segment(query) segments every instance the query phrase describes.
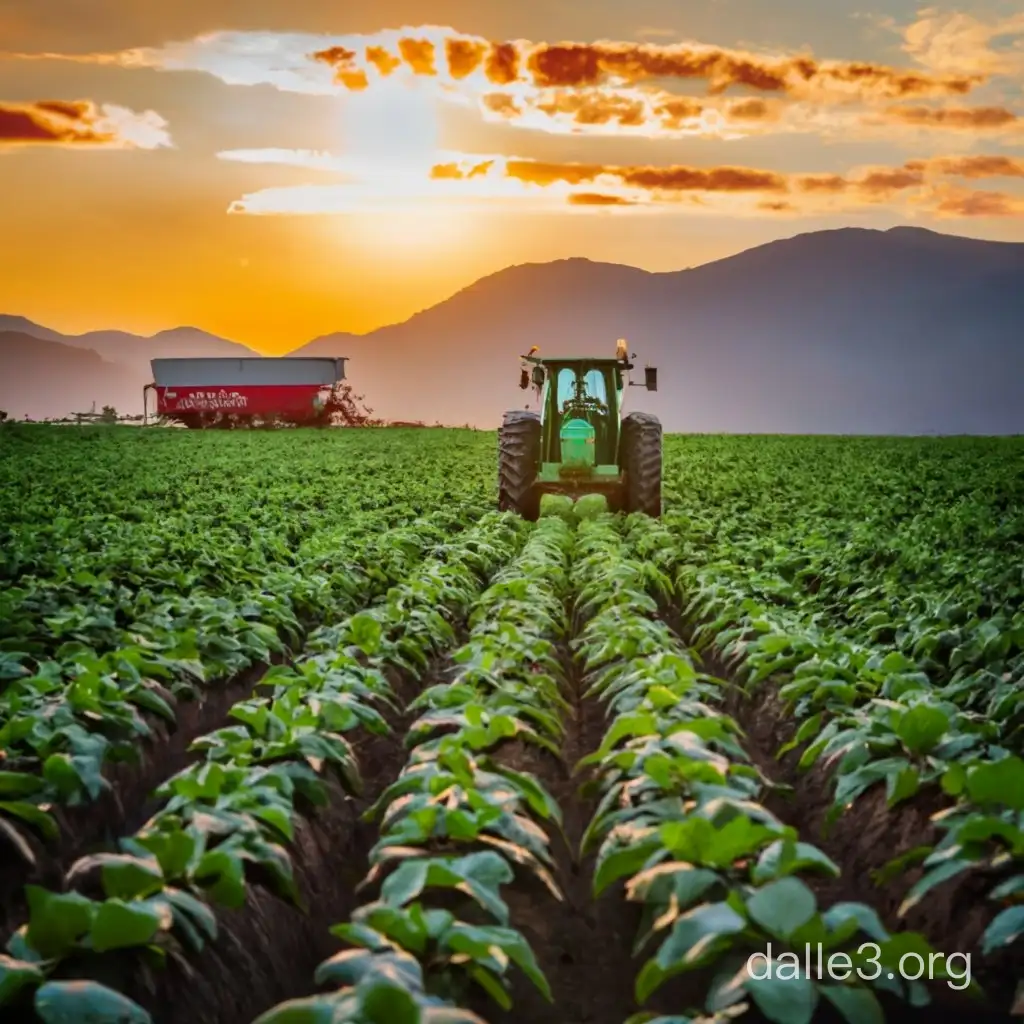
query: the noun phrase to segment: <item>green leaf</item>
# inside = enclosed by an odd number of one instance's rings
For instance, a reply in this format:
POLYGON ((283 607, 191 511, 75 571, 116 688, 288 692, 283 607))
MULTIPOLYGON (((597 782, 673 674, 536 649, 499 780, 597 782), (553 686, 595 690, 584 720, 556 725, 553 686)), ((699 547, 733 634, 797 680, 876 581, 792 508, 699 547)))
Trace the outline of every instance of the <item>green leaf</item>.
POLYGON ((907 749, 913 753, 920 754, 927 753, 935 747, 949 726, 949 718, 943 710, 923 703, 915 705, 902 716, 897 729, 897 734, 907 749))
POLYGON ((62 753, 56 753, 51 755, 43 762, 42 773, 45 780, 55 787, 63 801, 67 802, 83 788, 83 783, 69 755, 62 753))
POLYGON ((917 793, 920 785, 920 773, 915 767, 905 767, 897 773, 893 773, 887 776, 887 798, 888 806, 892 807, 903 801, 911 798, 917 793))
POLYGON ((774 937, 786 939, 813 917, 817 909, 816 898, 804 882, 792 877, 788 877, 772 883, 757 891, 747 902, 747 908, 752 918, 774 937))
POLYGON ((779 978, 773 970, 766 978, 748 978, 744 983, 744 987, 766 1018, 774 1024, 811 1024, 818 1004, 818 990, 814 983, 802 974, 793 978, 779 978))
POLYGON ((157 859, 146 859, 125 854, 101 853, 82 858, 73 865, 68 874, 70 879, 77 875, 98 867, 100 868, 104 891, 107 896, 123 900, 144 898, 162 890, 165 881, 157 859))
POLYGON ((41 985, 45 980, 45 975, 38 965, 0 954, 0 1007, 12 1001, 17 994, 27 987, 41 985))
POLYGON ((25 889, 29 906, 29 920, 25 940, 45 958, 57 958, 66 954, 75 944, 78 939, 89 931, 97 905, 83 895, 77 893, 57 894, 35 885, 27 885, 25 889))
POLYGON ((320 964, 315 974, 314 980, 317 986, 332 986, 340 988, 357 985, 370 975, 379 975, 410 988, 419 989, 423 987, 423 973, 419 961, 412 955, 403 951, 392 951, 381 953, 362 948, 356 948, 339 953, 320 964))
MULTIPOLYGON (((336 1014, 337 995, 327 996, 319 995, 286 1001, 259 1016, 252 1024, 339 1024, 339 1018, 336 1014)), ((344 1021, 343 1016, 340 1021, 344 1021)))
POLYGON ((998 949, 1014 943, 1024 932, 1024 905, 1018 905, 1004 910, 993 919, 984 933, 982 938, 983 952, 986 956, 998 949))
POLYGON ((823 718, 823 712, 818 712, 803 722, 792 740, 780 747, 776 755, 778 759, 808 740, 820 729, 823 718))
POLYGON ((238 855, 227 850, 216 849, 205 853, 197 865, 193 876, 196 882, 208 891, 212 899, 227 907, 235 909, 242 907, 245 902, 245 889, 244 864, 238 855))
POLYGON ((1016 811, 1024 811, 1024 761, 1017 757, 1013 756, 972 767, 968 772, 966 786, 967 794, 971 801, 980 805, 993 805, 1004 806, 1016 811))
POLYGON ((828 856, 811 844, 789 840, 777 840, 763 850, 756 865, 751 874, 751 880, 757 885, 770 880, 803 871, 817 871, 835 878, 840 876, 841 870, 828 856))
POLYGON ((948 880, 976 866, 972 861, 964 859, 952 859, 943 862, 934 868, 926 872, 908 891, 898 910, 899 916, 903 916, 918 903, 929 891, 948 880))
POLYGON ((149 1013, 127 997, 98 983, 89 981, 53 981, 45 984, 37 990, 35 1001, 36 1012, 44 1024, 153 1024, 149 1013))
POLYGON ((38 775, 9 771, 0 771, 0 797, 5 799, 13 797, 17 798, 38 792, 44 785, 43 780, 38 775))
POLYGON ((421 1024, 421 1016, 419 1007, 413 995, 403 988, 381 981, 377 981, 366 988, 365 992, 360 985, 360 1008, 368 1024, 421 1024))
POLYGON ((619 849, 601 858, 593 877, 592 890, 595 899, 608 887, 624 877, 633 876, 646 862, 658 843, 645 842, 619 849))
POLYGON ((166 880, 179 880, 185 877, 189 866, 198 849, 198 840, 193 836, 183 831, 176 831, 157 832, 137 838, 136 841, 155 855, 159 863, 163 875, 166 880))
POLYGON ((642 1004, 669 974, 699 965, 726 940, 742 931, 746 925, 746 920, 725 902, 702 905, 677 919, 670 933, 660 947, 654 959, 645 966, 636 982, 636 999, 642 1004))
POLYGON ((402 906, 419 896, 427 882, 429 870, 427 861, 422 858, 404 862, 388 876, 381 888, 381 900, 397 906, 402 906))
POLYGON ((0 813, 7 814, 25 821, 34 828, 45 838, 52 841, 57 839, 59 835, 59 828, 54 818, 34 804, 18 801, 0 801, 0 813))
POLYGON ((886 1024, 884 1011, 875 993, 864 985, 821 985, 818 990, 839 1012, 847 1024, 886 1024))
POLYGON ((218 933, 216 916, 213 911, 208 905, 187 892, 171 888, 163 891, 162 897, 170 904, 175 915, 181 914, 187 916, 189 922, 202 930, 210 941, 215 941, 218 933))
POLYGON ((90 933, 93 949, 100 953, 122 948, 127 948, 149 944, 160 930, 169 928, 173 920, 169 906, 138 902, 129 903, 118 899, 109 899, 100 905, 95 915, 90 933))
POLYGON ((955 797, 960 795, 964 790, 966 786, 967 772, 966 768, 961 763, 954 763, 947 768, 941 779, 941 786, 945 793, 955 797))

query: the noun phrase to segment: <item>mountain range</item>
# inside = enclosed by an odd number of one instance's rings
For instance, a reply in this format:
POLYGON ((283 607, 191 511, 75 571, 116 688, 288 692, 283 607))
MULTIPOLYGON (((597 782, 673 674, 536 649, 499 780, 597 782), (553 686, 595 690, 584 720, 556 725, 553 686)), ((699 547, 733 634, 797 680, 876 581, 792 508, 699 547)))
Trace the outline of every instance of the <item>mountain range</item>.
MULTIPOLYGON (((1024 434, 1024 404, 1019 397, 1024 368, 1024 243, 990 242, 903 227, 882 231, 852 228, 801 234, 688 270, 660 273, 580 259, 513 266, 484 278, 408 320, 361 335, 339 333, 319 337, 289 354, 293 356, 347 356, 350 381, 378 416, 395 419, 495 427, 504 409, 520 407, 533 396, 518 390, 518 356, 532 345, 551 355, 613 354, 617 338, 627 338, 639 364, 659 366, 659 392, 629 391, 631 405, 657 413, 668 431, 747 433, 966 434, 1024 434)), ((0 316, 0 407, 16 418, 54 416, 111 403, 121 412, 141 412, 141 395, 153 357, 257 355, 243 345, 186 326, 145 338, 113 330, 68 337, 17 316, 0 316)))

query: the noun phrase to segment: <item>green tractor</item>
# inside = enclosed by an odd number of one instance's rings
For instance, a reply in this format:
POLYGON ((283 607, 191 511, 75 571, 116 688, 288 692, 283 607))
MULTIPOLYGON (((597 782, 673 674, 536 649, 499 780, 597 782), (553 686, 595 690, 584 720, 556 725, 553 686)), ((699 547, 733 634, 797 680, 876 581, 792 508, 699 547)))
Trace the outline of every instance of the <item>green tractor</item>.
POLYGON ((604 494, 610 511, 641 512, 656 518, 661 516, 662 428, 657 416, 637 411, 622 417, 622 400, 626 386, 644 386, 649 391, 657 391, 657 369, 646 366, 644 384, 634 385, 627 377, 633 368, 625 341, 619 340, 615 358, 587 357, 541 358, 534 347, 522 360, 520 385, 524 390, 533 385, 539 398, 541 413, 525 409, 506 412, 499 433, 499 510, 513 510, 527 520, 537 520, 543 494, 563 494, 575 499, 590 493, 604 494))

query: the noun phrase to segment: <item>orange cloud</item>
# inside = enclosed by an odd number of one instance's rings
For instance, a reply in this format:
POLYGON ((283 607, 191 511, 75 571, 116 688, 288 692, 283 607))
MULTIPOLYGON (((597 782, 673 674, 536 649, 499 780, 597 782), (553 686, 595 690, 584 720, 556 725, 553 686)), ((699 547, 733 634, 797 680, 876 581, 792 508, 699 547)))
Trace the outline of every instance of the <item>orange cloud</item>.
POLYGON ((445 42, 446 58, 450 73, 454 79, 461 80, 476 71, 484 61, 487 50, 486 44, 479 40, 465 39, 447 39, 445 42))
MULTIPOLYGON (((648 137, 694 136, 736 138, 780 127, 784 107, 779 102, 756 97, 741 99, 700 98, 638 88, 616 89, 604 87, 531 90, 520 87, 515 91, 485 92, 480 98, 480 106, 485 118, 545 131, 573 133, 595 129, 601 132, 648 137)), ((800 126, 794 123, 784 127, 795 130, 800 126)))
POLYGON ((632 97, 586 90, 578 91, 561 90, 544 95, 536 100, 532 108, 550 117, 564 115, 578 125, 604 125, 614 122, 624 126, 634 126, 642 124, 646 121, 644 102, 632 97))
POLYGON ((924 182, 924 173, 923 169, 908 167, 890 169, 873 169, 857 179, 854 183, 859 191, 867 195, 877 197, 889 197, 892 193, 921 186, 924 182))
POLYGON ((796 213, 800 212, 799 208, 790 202, 785 200, 765 200, 757 203, 757 209, 774 213, 796 213))
POLYGON ((369 87, 369 80, 365 70, 356 65, 357 53, 343 46, 337 45, 312 53, 313 59, 330 66, 334 69, 336 81, 351 91, 360 91, 369 87))
POLYGON ((432 76, 437 74, 435 63, 435 45, 427 39, 418 39, 404 38, 399 40, 398 47, 402 58, 417 75, 432 76))
POLYGON ((848 185, 847 180, 840 175, 834 174, 822 174, 818 175, 800 175, 794 178, 794 187, 800 192, 815 194, 835 194, 845 191, 848 185))
POLYGON ((1003 107, 956 107, 936 108, 921 106, 892 106, 883 111, 887 119, 916 127, 934 127, 968 131, 1004 128, 1017 123, 1021 120, 1017 114, 1003 107))
POLYGON ((113 149, 144 148, 149 149, 170 145, 170 138, 165 130, 166 122, 153 112, 140 115, 120 107, 106 106, 101 108, 89 100, 43 100, 27 103, 0 103, 0 146, 39 145, 43 144, 113 149))
POLYGON ((1024 177, 1024 161, 1001 156, 965 156, 912 161, 898 167, 859 167, 848 173, 788 174, 766 169, 730 166, 695 167, 686 165, 657 166, 559 162, 502 158, 464 158, 434 167, 435 178, 465 180, 477 176, 498 182, 511 180, 541 191, 555 190, 570 205, 648 205, 657 203, 706 205, 714 196, 760 197, 755 209, 773 212, 831 212, 896 201, 901 197, 919 208, 934 209, 937 196, 950 197, 950 186, 942 178, 953 176, 977 178, 995 176, 1024 177))
POLYGON ((402 61, 393 55, 385 48, 381 46, 368 46, 365 51, 367 61, 376 68, 383 77, 386 77, 402 65, 402 61))
POLYGON ((568 196, 567 200, 570 205, 587 206, 629 206, 636 205, 635 201, 627 199, 621 196, 588 192, 572 193, 568 196))
POLYGON ((979 154, 954 157, 937 157, 924 161, 911 161, 906 165, 909 169, 922 171, 929 170, 945 175, 973 179, 993 177, 1024 177, 1024 159, 1008 157, 1001 155, 986 155, 979 154))
MULTIPOLYGON (((443 44, 447 76, 460 82, 481 69, 486 80, 493 85, 527 84, 539 89, 593 87, 610 83, 633 84, 658 80, 703 81, 710 95, 721 93, 735 86, 786 95, 805 96, 833 92, 849 95, 900 98, 964 95, 983 80, 984 76, 899 69, 876 63, 827 60, 801 55, 765 55, 689 42, 668 44, 605 41, 597 42, 532 43, 494 42, 444 29, 423 29, 423 38, 401 35, 396 45, 401 58, 419 75, 437 75, 435 38, 443 44)), ((335 65, 341 85, 353 74, 354 51, 342 45, 316 51, 314 59, 335 65)))
POLYGON ((398 75, 411 77, 446 101, 477 107, 486 119, 553 133, 623 134, 650 137, 692 136, 727 139, 774 132, 849 133, 859 126, 891 131, 905 126, 996 129, 1010 115, 995 108, 952 108, 946 114, 915 103, 965 95, 984 79, 984 74, 939 67, 901 69, 874 62, 828 60, 809 54, 757 53, 694 42, 624 41, 570 42, 495 41, 440 26, 421 26, 339 37, 277 32, 211 32, 190 40, 112 53, 7 55, 30 59, 57 59, 134 68, 203 72, 232 85, 268 84, 285 91, 327 96, 341 88, 359 92, 398 75), (895 101, 904 104, 875 119, 862 119, 858 106, 872 108, 895 101), (703 86, 700 96, 673 93, 673 83, 703 86), (723 94, 734 87, 764 95, 727 98, 723 94))
POLYGON ((498 85, 508 85, 518 80, 520 72, 520 53, 513 43, 492 43, 490 45, 486 65, 486 77, 492 83, 498 85))
POLYGON ((520 160, 507 160, 505 166, 505 174, 509 177, 525 182, 541 186, 547 186, 557 182, 575 185, 591 182, 603 174, 613 173, 613 169, 600 164, 583 164, 520 160))
POLYGON ((1024 199, 998 192, 958 190, 942 196, 934 207, 934 212, 939 216, 962 217, 1013 217, 1024 216, 1024 199))
POLYGON ((494 165, 494 160, 487 160, 471 166, 467 171, 460 167, 458 163, 452 162, 435 165, 431 168, 430 177, 436 180, 469 180, 474 178, 486 176, 494 165))
POLYGON ((500 117, 507 119, 522 117, 523 109, 516 101, 514 97, 506 93, 489 93, 480 98, 483 107, 500 117))
MULTIPOLYGON (((506 159, 500 169, 505 176, 530 185, 546 187, 556 184, 575 186, 594 183, 602 178, 628 188, 657 193, 698 192, 780 192, 787 190, 787 179, 777 172, 730 166, 703 168, 680 165, 658 166, 629 166, 506 159)), ((467 162, 462 168, 457 163, 437 164, 430 173, 433 177, 450 179, 485 176, 498 164, 497 158, 480 163, 467 162)))
POLYGON ((775 172, 728 166, 709 168, 698 168, 682 166, 670 167, 617 168, 612 171, 628 185, 659 191, 753 192, 770 191, 787 191, 786 177, 775 172))
POLYGON ((887 204, 938 216, 1016 216, 1024 204, 1024 197, 970 191, 950 183, 950 177, 1024 176, 1024 161, 1000 156, 956 156, 910 161, 899 167, 867 166, 840 173, 785 173, 770 169, 724 165, 705 167, 562 162, 450 153, 427 171, 405 166, 385 176, 336 156, 275 150, 219 153, 224 158, 344 170, 346 183, 271 188, 244 197, 231 205, 231 212, 250 214, 318 214, 413 210, 423 205, 548 210, 622 209, 623 213, 659 210, 741 216, 822 215, 851 212, 887 204))

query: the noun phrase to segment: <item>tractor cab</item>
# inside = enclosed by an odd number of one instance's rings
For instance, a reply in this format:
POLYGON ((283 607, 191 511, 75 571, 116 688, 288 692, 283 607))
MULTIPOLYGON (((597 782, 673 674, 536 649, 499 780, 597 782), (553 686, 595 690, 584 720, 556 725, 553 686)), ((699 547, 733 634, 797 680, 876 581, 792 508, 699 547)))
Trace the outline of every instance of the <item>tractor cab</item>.
POLYGON ((609 465, 617 463, 619 435, 619 415, 625 383, 623 365, 614 359, 550 358, 535 366, 530 380, 536 388, 540 379, 540 402, 542 430, 542 458, 545 463, 560 464, 568 474, 585 466, 609 465))
MULTIPOLYGON (((521 409, 506 414, 502 428, 499 476, 500 507, 516 509, 527 518, 534 518, 542 493, 561 493, 578 497, 585 493, 605 493, 611 508, 645 511, 660 516, 661 428, 655 416, 638 412, 622 418, 623 397, 632 365, 625 342, 619 341, 615 357, 540 357, 536 348, 521 358, 520 385, 524 390, 533 385, 539 401, 540 414, 521 409)), ((646 367, 643 386, 649 391, 657 391, 657 369, 646 367)))

